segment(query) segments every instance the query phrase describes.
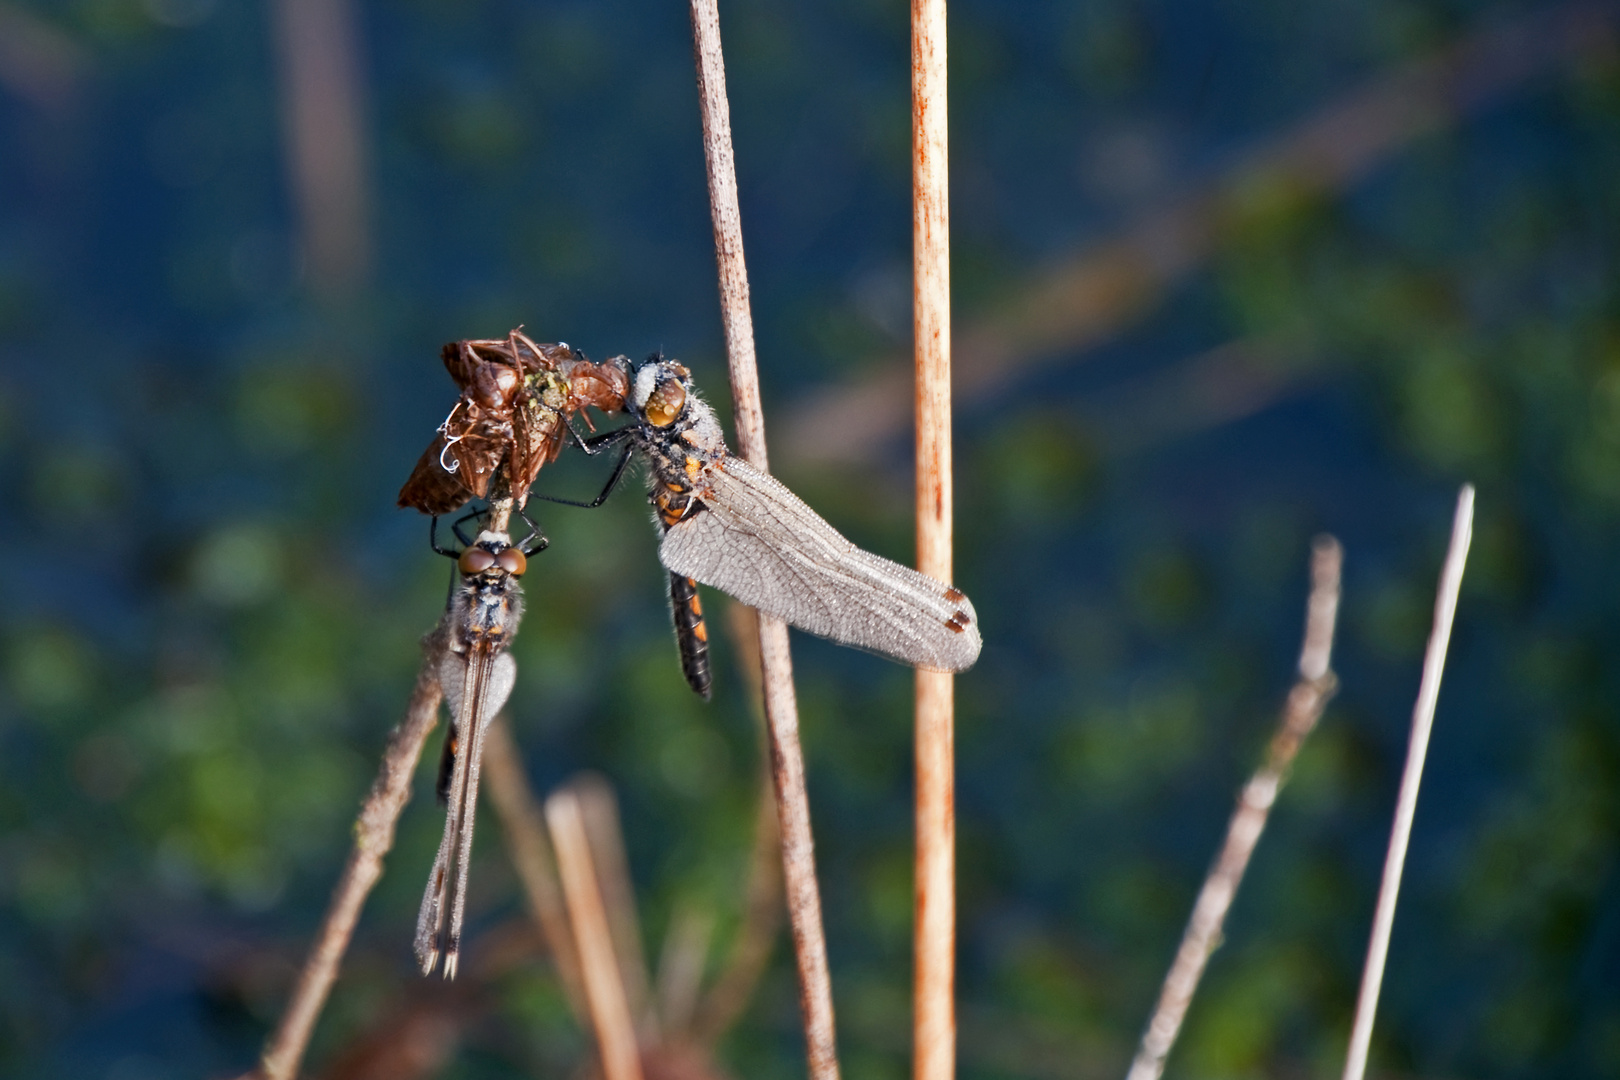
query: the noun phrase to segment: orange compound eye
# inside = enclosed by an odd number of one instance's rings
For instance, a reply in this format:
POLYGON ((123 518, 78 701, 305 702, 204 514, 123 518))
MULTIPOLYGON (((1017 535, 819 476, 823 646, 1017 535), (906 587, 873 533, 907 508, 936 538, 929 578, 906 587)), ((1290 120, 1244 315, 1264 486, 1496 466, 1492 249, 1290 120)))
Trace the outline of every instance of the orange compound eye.
POLYGON ((496 563, 497 557, 485 549, 471 546, 462 552, 458 560, 458 566, 462 574, 469 575, 481 573, 487 570, 496 563))
POLYGON ((685 404, 686 391, 679 381, 671 379, 662 382, 649 398, 643 411, 648 422, 656 427, 665 427, 670 425, 680 416, 685 404))
POLYGON ((526 558, 522 551, 515 548, 506 548, 495 557, 495 564, 501 569, 514 576, 521 576, 526 570, 526 558))

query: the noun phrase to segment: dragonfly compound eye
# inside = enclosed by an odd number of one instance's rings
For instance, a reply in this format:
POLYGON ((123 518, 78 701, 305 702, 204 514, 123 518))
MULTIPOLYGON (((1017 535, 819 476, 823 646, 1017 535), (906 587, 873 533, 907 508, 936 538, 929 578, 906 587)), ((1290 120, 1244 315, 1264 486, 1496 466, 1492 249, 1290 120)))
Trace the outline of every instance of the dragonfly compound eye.
POLYGON ((493 558, 496 566, 514 576, 520 576, 526 571, 526 558, 522 551, 515 548, 506 548, 493 558))
POLYGON ((656 427, 667 427, 680 416, 685 404, 686 391, 678 380, 669 379, 660 384, 647 401, 643 411, 648 423, 656 427))
POLYGON ((481 573, 487 570, 496 563, 497 557, 487 550, 477 547, 470 547, 462 552, 458 560, 458 565, 462 574, 469 575, 481 573))

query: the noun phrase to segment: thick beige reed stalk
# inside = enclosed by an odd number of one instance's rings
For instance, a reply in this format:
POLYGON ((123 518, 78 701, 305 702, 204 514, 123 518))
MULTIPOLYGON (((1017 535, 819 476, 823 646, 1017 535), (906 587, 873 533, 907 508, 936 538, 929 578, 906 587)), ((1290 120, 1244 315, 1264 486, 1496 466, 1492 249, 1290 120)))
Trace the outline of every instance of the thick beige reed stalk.
MULTIPOLYGON (((913 199, 917 569, 943 582, 953 580, 952 533, 951 354, 945 0, 912 0, 913 199)), ((955 923, 954 880, 954 677, 945 673, 918 671, 915 676, 915 776, 914 1076, 919 1080, 951 1080, 955 1059, 954 970, 955 923)))

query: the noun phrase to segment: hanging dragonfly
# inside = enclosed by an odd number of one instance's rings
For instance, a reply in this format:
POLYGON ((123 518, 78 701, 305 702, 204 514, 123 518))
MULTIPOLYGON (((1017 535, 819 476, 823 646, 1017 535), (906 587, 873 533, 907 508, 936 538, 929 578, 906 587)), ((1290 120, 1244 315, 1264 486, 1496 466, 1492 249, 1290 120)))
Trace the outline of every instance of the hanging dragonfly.
POLYGON ((450 514, 471 499, 489 496, 491 482, 504 464, 516 504, 521 508, 541 467, 555 459, 569 430, 568 419, 588 405, 610 412, 620 411, 626 386, 624 365, 613 360, 597 365, 565 343, 537 344, 516 328, 504 339, 461 340, 444 345, 440 357, 462 393, 398 494, 398 505, 433 515, 450 514))
POLYGON ((525 515, 531 533, 522 546, 514 546, 507 532, 486 528, 470 541, 460 528, 474 513, 451 526, 462 546, 459 550, 439 546, 436 516, 429 528, 433 550, 456 560, 457 575, 440 628, 445 644, 438 674, 451 721, 440 768, 437 793, 446 806, 445 830, 423 897, 413 946, 424 975, 431 974, 442 958, 444 977, 453 978, 457 971, 485 732, 512 692, 517 665, 508 651, 524 609, 520 580, 530 557, 547 547, 546 537, 525 515))
POLYGON ((399 493, 399 505, 431 514, 430 543, 436 552, 457 559, 457 574, 440 628, 445 646, 438 675, 451 719, 440 768, 438 796, 446 806, 445 832, 423 897, 414 948, 425 975, 442 963, 445 977, 453 977, 457 968, 485 730, 511 694, 517 668, 508 650, 524 608, 519 582, 530 556, 544 549, 547 539, 521 511, 538 471, 557 456, 564 438, 581 439, 569 422, 588 405, 613 413, 622 409, 629 365, 619 360, 596 365, 565 344, 538 344, 517 329, 502 339, 463 340, 445 345, 440 356, 461 394, 399 493), (488 499, 490 507, 459 519, 451 528, 462 545, 459 550, 439 546, 437 517, 454 511, 473 498, 488 499), (520 548, 503 529, 513 507, 529 527, 529 537, 520 548), (500 517, 471 540, 460 530, 463 524, 491 511, 501 505, 500 517))
POLYGON ((658 556, 669 573, 674 626, 684 675, 692 689, 707 699, 712 689, 706 632, 696 586, 704 583, 802 630, 922 668, 948 672, 964 671, 976 661, 982 644, 973 607, 961 590, 857 547, 778 481, 729 453, 714 410, 694 391, 687 367, 656 354, 629 371, 624 407, 635 422, 579 443, 591 454, 621 442, 625 449, 600 496, 583 506, 599 506, 613 491, 633 454, 647 461, 653 485, 649 494, 662 535, 658 556))

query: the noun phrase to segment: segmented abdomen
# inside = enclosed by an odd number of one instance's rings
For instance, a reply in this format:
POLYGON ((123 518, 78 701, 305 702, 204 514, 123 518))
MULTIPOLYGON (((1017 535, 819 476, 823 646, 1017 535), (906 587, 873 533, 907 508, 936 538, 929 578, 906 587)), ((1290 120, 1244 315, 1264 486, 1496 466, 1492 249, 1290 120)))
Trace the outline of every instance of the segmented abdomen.
POLYGON ((708 653, 707 632, 695 580, 672 572, 670 576, 670 590, 674 627, 683 673, 690 687, 707 701, 712 695, 712 681, 708 653))

